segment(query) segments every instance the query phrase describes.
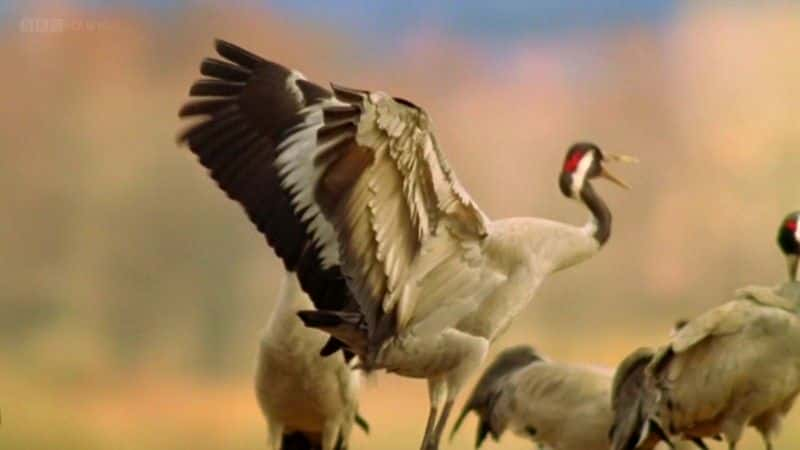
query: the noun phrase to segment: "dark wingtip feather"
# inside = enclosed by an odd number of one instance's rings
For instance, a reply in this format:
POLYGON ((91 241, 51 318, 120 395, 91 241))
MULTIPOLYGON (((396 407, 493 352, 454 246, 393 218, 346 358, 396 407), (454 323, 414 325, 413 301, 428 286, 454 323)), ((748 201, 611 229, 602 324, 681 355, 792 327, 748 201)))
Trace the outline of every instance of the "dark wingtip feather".
POLYGON ((333 327, 343 323, 342 319, 338 316, 327 311, 307 310, 297 311, 298 316, 302 320, 305 326, 314 328, 319 327, 333 327))
POLYGON ((191 87, 189 93, 190 96, 234 96, 239 94, 245 86, 245 83, 227 81, 212 79, 199 79, 191 87))
POLYGON ((345 87, 334 83, 330 83, 330 85, 336 98, 341 101, 352 104, 359 105, 361 104, 365 96, 369 94, 367 91, 345 87))
POLYGON ((320 356, 326 357, 336 353, 339 349, 343 348, 343 343, 334 337, 331 336, 323 347, 320 351, 320 356))
POLYGON ((249 79, 252 74, 252 72, 240 66, 235 65, 228 62, 219 60, 214 58, 206 58, 201 62, 200 69, 201 74, 210 77, 222 80, 243 82, 249 79))
POLYGON ((213 115, 227 109, 234 101, 233 99, 225 98, 220 98, 216 99, 206 99, 190 101, 184 104, 180 109, 178 114, 180 118, 182 118, 199 115, 213 115))
POLYGON ((228 60, 249 69, 252 69, 265 62, 265 60, 257 55, 227 41, 217 38, 215 41, 215 48, 218 54, 228 60))
POLYGON ((184 144, 188 142, 187 137, 188 135, 194 127, 193 126, 189 126, 184 129, 179 131, 175 137, 175 141, 179 146, 184 144))
POLYGON ((296 80, 296 84, 303 94, 309 103, 313 103, 331 96, 331 92, 328 91, 320 86, 305 79, 300 78, 296 80))
MULTIPOLYGON (((298 212, 293 209, 289 193, 284 191, 273 163, 277 155, 277 141, 286 129, 302 119, 300 111, 307 106, 331 95, 327 90, 302 79, 294 80, 303 95, 299 102, 297 94, 286 89, 287 77, 298 74, 223 39, 216 39, 213 44, 219 57, 204 58, 199 68, 203 78, 195 82, 189 90, 190 100, 179 109, 178 116, 182 118, 201 116, 176 136, 177 144, 188 146, 226 195, 241 204, 250 219, 284 263, 286 270, 297 272, 303 290, 307 292, 318 309, 339 310, 350 304, 349 292, 338 266, 324 269, 319 264, 321 249, 316 247, 298 212)), ((353 353, 337 340, 332 339, 323 351, 342 349, 346 360, 353 358, 353 353)))

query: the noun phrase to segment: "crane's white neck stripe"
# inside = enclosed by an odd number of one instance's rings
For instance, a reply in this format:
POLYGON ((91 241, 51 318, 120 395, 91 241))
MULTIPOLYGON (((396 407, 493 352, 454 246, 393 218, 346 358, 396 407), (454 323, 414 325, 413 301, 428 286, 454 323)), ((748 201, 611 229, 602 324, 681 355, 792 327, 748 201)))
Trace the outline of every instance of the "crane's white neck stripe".
POLYGON ((799 244, 800 242, 800 214, 797 215, 795 219, 795 226, 794 235, 795 239, 799 244))
POLYGON ((594 236, 598 229, 598 221, 592 214, 586 224, 582 227, 582 231, 585 235, 590 236, 594 236))
POLYGON ((594 160, 594 152, 588 151, 581 159, 575 171, 572 176, 572 186, 571 193, 573 198, 577 199, 585 181, 586 175, 594 160))

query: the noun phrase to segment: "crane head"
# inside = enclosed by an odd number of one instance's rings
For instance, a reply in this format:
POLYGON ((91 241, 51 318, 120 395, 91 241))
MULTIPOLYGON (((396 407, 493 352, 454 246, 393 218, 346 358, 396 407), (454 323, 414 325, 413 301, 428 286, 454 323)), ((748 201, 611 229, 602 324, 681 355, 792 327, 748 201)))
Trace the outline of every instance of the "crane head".
POLYGON ((800 211, 796 211, 787 215, 782 221, 778 232, 777 241, 780 248, 786 257, 790 281, 797 281, 797 276, 798 262, 800 259, 800 211))
POLYGON ((608 162, 618 162, 631 163, 639 161, 631 156, 618 155, 602 151, 598 146, 592 143, 584 142, 572 145, 566 153, 559 181, 560 189, 565 196, 578 200, 582 191, 589 185, 589 181, 595 178, 604 178, 625 189, 630 189, 629 185, 608 170, 605 165, 608 162))

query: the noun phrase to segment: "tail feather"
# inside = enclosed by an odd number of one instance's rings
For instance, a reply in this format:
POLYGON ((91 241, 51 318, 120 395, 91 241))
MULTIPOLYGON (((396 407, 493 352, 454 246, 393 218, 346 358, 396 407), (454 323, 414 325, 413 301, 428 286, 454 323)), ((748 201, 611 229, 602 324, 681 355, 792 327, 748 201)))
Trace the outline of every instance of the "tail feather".
MULTIPOLYGON (((491 428, 488 422, 484 421, 480 421, 476 431, 475 448, 479 449, 489 433, 491 432, 491 428)), ((496 438, 493 433, 493 438, 496 439, 496 438)))
POLYGON ((345 361, 349 363, 355 355, 353 352, 346 348, 345 343, 338 339, 332 336, 331 335, 326 343, 320 351, 320 356, 327 357, 339 351, 342 351, 345 361))
MULTIPOLYGON (((344 343, 346 347, 357 355, 362 356, 367 352, 367 332, 362 314, 354 312, 315 310, 304 310, 298 312, 298 315, 307 327, 319 329, 331 335, 336 339, 344 343)), ((320 353, 324 355, 329 351, 327 343, 320 353)))
POLYGON ((460 413, 454 425, 450 437, 451 441, 469 412, 473 411, 480 417, 476 435, 476 449, 480 446, 490 432, 495 441, 501 435, 505 427, 498 421, 493 413, 495 402, 503 388, 506 379, 509 375, 531 363, 542 359, 530 346, 516 346, 508 349, 499 354, 493 362, 482 375, 460 413))
POLYGON ((653 431, 654 435, 660 440, 666 443, 670 447, 668 448, 675 449, 674 445, 666 432, 657 421, 650 419, 648 421, 649 429, 653 431))
POLYGON ((660 440, 666 441, 671 448, 671 443, 667 435, 659 424, 652 418, 649 409, 655 394, 647 381, 646 369, 655 356, 652 349, 640 348, 627 357, 619 366, 614 377, 612 389, 612 407, 614 414, 614 422, 610 430, 609 435, 612 450, 631 450, 642 448, 641 443, 647 442, 646 448, 652 448, 660 440))

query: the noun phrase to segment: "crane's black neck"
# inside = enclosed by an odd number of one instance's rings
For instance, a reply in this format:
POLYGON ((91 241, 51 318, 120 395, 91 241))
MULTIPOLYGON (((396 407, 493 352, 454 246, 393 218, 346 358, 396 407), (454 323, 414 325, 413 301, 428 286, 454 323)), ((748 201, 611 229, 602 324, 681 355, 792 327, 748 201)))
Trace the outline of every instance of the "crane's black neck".
POLYGON ((600 196, 596 193, 591 184, 587 182, 584 187, 580 192, 580 199, 584 202, 594 218, 596 222, 596 228, 593 236, 598 242, 600 246, 604 245, 610 237, 612 217, 610 210, 600 196))

